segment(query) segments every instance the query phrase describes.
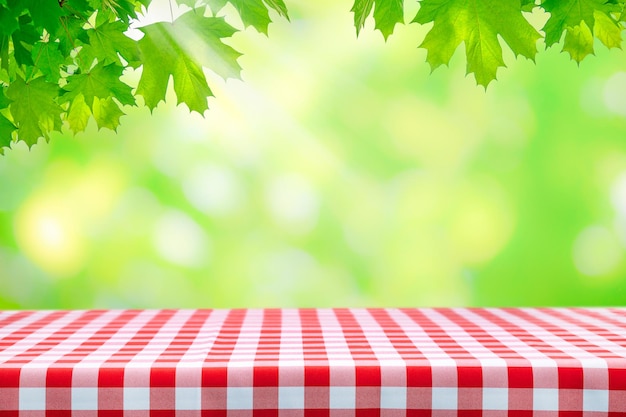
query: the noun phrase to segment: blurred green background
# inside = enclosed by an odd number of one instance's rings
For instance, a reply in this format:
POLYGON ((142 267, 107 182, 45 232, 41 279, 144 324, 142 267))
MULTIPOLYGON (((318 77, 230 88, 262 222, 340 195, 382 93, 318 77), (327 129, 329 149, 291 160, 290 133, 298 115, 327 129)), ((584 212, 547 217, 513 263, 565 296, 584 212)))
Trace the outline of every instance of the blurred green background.
MULTIPOLYGON (((597 45, 597 54, 577 66, 557 47, 538 55, 536 64, 506 56, 508 65, 486 92, 465 74, 464 50, 458 50, 449 67, 430 73, 423 50, 417 48, 426 30, 414 24, 399 26, 386 44, 370 20, 358 40, 355 36, 349 0, 308 2, 288 1, 292 22, 277 19, 266 38, 250 29, 236 35, 230 43, 242 52, 243 80, 223 80, 208 72, 215 95, 204 118, 176 104, 174 95, 151 115, 146 108, 130 109, 117 133, 90 127, 84 135, 59 134, 29 150, 19 144, 0 158, 0 308, 143 308, 158 307, 624 305, 626 297, 626 54, 597 45)), ((407 17, 418 7, 410 2, 407 17)))

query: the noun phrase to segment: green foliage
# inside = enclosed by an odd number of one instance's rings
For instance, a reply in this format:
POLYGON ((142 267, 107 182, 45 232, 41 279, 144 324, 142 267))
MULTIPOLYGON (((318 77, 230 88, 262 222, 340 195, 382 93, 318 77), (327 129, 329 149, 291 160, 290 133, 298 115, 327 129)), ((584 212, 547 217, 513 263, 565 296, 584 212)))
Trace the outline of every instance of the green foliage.
POLYGON ((18 76, 7 89, 6 95, 11 102, 8 107, 19 134, 19 138, 29 145, 35 144, 40 137, 48 138, 49 132, 60 129, 62 124, 61 115, 64 111, 57 103, 59 88, 57 84, 47 82, 43 76, 27 81, 18 76))
POLYGON ((123 60, 128 63, 131 67, 135 68, 139 66, 141 62, 140 52, 136 42, 124 35, 124 31, 127 30, 127 26, 121 21, 114 21, 108 22, 94 28, 90 28, 86 31, 89 41, 89 46, 94 57, 99 58, 104 64, 113 63, 120 65, 124 65, 123 60))
POLYGON ((282 0, 207 0, 210 8, 214 14, 218 13, 228 2, 236 9, 246 27, 251 26, 260 32, 267 34, 268 26, 271 21, 268 8, 269 7, 276 11, 281 16, 288 18, 288 14, 286 6, 282 0))
POLYGON ((403 0, 356 0, 352 9, 354 13, 354 22, 356 29, 358 35, 363 27, 368 16, 369 16, 373 7, 374 9, 375 28, 381 31, 386 40, 391 35, 397 23, 402 23, 404 14, 403 9, 403 0))
POLYGON ((0 147, 6 147, 10 146, 10 139, 13 132, 16 128, 11 121, 10 121, 5 117, 0 114, 0 147))
MULTIPOLYGON (((164 98, 171 76, 178 103, 184 103, 193 111, 202 112, 207 109, 207 98, 212 94, 204 74, 205 67, 225 77, 238 76, 240 69, 237 59, 240 54, 222 41, 235 33, 236 29, 225 22, 223 18, 205 16, 209 9, 216 14, 226 2, 212 1, 184 14, 173 22, 158 22, 141 27, 144 36, 138 41, 126 34, 149 4, 150 0, 0 0, 0 153, 13 142, 20 140, 31 146, 41 138, 48 139, 51 132, 60 130, 65 126, 75 133, 84 131, 92 118, 99 128, 117 130, 125 106, 136 106, 135 95, 142 96, 146 105, 152 110, 164 98), (131 86, 124 81, 124 74, 129 70, 142 68, 139 84, 131 86)), ((264 2, 232 1, 245 23, 265 32, 270 21, 269 8, 287 18, 286 5, 280 0, 268 0, 264 2)), ((180 1, 192 7, 196 4, 180 1)))
POLYGON ((428 51, 428 60, 433 69, 448 62, 459 45, 464 42, 467 59, 467 72, 475 74, 477 83, 486 87, 491 80, 495 79, 498 67, 505 66, 502 55, 502 49, 498 39, 498 35, 505 41, 516 55, 522 55, 533 60, 536 53, 536 42, 541 37, 523 17, 519 0, 502 0, 496 1, 474 0, 423 0, 414 21, 423 24, 434 22, 433 28, 426 36, 421 46, 428 51))
POLYGON ((144 62, 143 72, 137 88, 137 94, 142 95, 148 108, 154 109, 159 102, 164 100, 170 74, 173 78, 174 89, 179 103, 184 102, 190 110, 202 113, 207 109, 207 97, 212 94, 201 67, 209 67, 222 76, 238 76, 240 68, 236 59, 241 55, 231 47, 223 43, 222 39, 232 36, 236 29, 225 22, 223 18, 205 17, 194 12, 187 12, 173 23, 157 23, 141 28, 145 35, 138 43, 144 62))
MULTIPOLYGON (((98 126, 116 130, 125 107, 136 105, 135 96, 140 96, 151 110, 164 100, 171 78, 178 102, 186 104, 190 110, 202 113, 208 108, 206 99, 213 94, 204 74, 206 68, 224 77, 239 76, 238 52, 224 42, 240 29, 232 26, 217 14, 228 5, 237 12, 244 27, 252 27, 266 35, 273 14, 290 19, 284 0, 178 0, 178 4, 192 8, 174 20, 149 24, 140 28, 143 38, 136 40, 126 35, 131 25, 139 20, 151 0, 0 0, 0 151, 14 141, 21 140, 31 145, 65 126, 75 132, 83 131, 92 118, 98 126), (137 86, 123 81, 126 71, 140 69, 141 75, 137 86)), ((477 83, 486 87, 497 75, 498 68, 505 66, 502 47, 507 47, 515 54, 534 60, 539 39, 543 39, 547 48, 559 44, 577 62, 594 53, 596 40, 609 48, 620 47, 626 17, 625 0, 419 0, 419 10, 410 22, 431 26, 420 46, 427 50, 427 60, 433 69, 448 63, 460 45, 464 45, 468 73, 474 74, 477 83), (537 8, 550 15, 540 32, 529 23, 527 13, 537 8)), ((386 40, 405 19, 404 0, 355 0, 352 7, 357 36, 372 15, 375 27, 386 40)))
POLYGON ((620 46, 622 28, 617 19, 624 9, 624 2, 619 1, 593 0, 547 0, 542 3, 543 8, 550 13, 550 17, 543 29, 546 34, 545 39, 547 47, 559 42, 565 31, 565 37, 563 50, 568 52, 575 61, 580 62, 587 56, 594 53, 594 35, 609 48, 620 46), (620 13, 616 16, 612 16, 614 12, 620 13))

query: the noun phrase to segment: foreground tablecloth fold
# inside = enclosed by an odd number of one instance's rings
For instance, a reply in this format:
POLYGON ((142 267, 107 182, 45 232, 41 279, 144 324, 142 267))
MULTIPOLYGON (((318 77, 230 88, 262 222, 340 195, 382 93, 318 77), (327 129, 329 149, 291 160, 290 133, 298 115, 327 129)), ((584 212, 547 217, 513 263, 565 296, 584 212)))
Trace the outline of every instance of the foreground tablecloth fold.
POLYGON ((626 308, 498 309, 421 309, 300 309, 0 311, 0 417, 49 417, 56 416, 103 417, 181 416, 266 417, 464 416, 609 417, 626 416, 626 308))

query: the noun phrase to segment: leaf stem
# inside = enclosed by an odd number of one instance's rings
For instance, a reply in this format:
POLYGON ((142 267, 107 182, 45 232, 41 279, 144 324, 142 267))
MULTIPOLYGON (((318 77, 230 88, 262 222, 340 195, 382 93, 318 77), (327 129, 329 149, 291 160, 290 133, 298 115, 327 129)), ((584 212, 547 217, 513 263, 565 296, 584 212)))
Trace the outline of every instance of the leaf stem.
MULTIPOLYGON (((36 71, 38 68, 38 63, 41 57, 42 53, 42 48, 40 47, 34 62, 33 65, 32 70, 30 74, 25 81, 27 82, 33 77, 36 72, 36 71)), ((41 42, 42 41, 38 42, 41 43, 41 42)))

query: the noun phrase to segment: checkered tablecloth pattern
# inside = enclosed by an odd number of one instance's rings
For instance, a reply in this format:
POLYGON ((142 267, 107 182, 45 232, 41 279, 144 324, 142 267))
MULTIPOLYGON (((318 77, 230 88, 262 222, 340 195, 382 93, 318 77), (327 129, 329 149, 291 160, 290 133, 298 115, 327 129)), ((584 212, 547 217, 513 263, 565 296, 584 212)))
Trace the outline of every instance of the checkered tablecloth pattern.
POLYGON ((0 417, 319 417, 418 417, 500 417, 626 417, 626 308, 529 309, 422 309, 311 309, 0 311, 0 417))

